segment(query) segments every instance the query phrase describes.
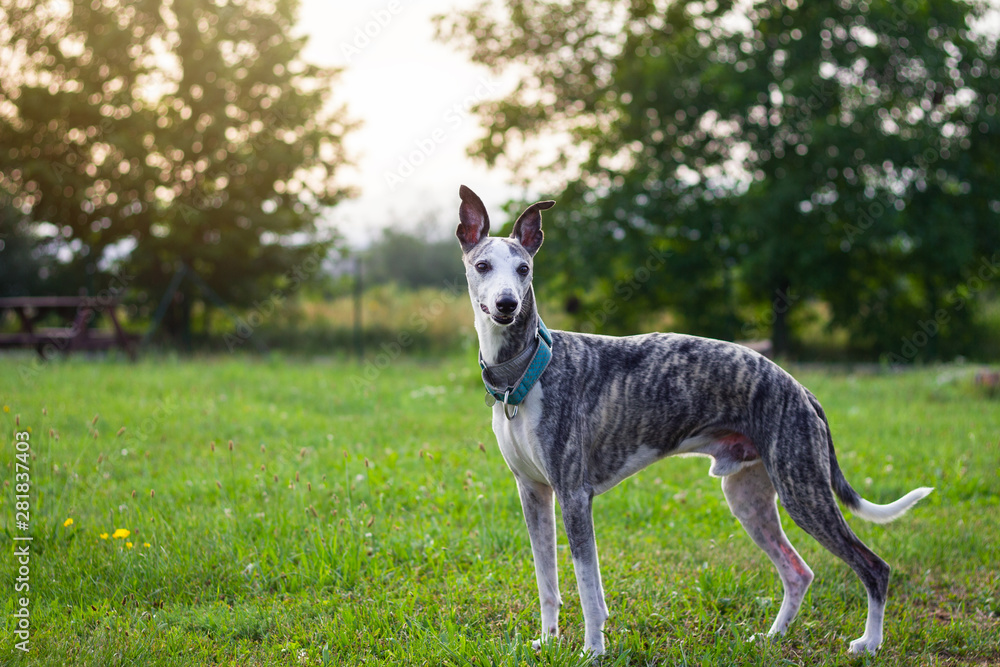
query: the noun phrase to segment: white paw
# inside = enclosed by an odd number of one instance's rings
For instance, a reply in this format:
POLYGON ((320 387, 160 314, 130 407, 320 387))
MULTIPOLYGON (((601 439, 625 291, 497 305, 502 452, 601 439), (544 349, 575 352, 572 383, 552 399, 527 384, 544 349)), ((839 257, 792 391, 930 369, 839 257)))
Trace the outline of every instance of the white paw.
POLYGON ((878 649, 881 643, 881 641, 869 639, 866 635, 860 638, 851 642, 849 646, 849 653, 852 655, 860 655, 867 653, 874 655, 878 649))
POLYGON ((533 650, 539 651, 546 645, 550 644, 553 638, 550 636, 544 636, 538 639, 532 640, 531 645, 533 650))
POLYGON ((544 645, 548 644, 554 641, 558 641, 558 635, 554 633, 552 634, 543 634, 543 636, 538 639, 532 640, 531 645, 533 650, 540 651, 544 645))

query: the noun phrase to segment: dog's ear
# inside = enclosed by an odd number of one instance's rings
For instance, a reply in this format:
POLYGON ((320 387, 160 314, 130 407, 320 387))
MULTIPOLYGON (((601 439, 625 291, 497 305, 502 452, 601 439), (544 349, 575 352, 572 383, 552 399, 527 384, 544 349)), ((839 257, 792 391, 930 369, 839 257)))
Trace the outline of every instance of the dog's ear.
POLYGON ((555 201, 549 200, 535 203, 528 207, 519 217, 514 225, 511 237, 515 239, 533 256, 541 246, 543 239, 543 233, 541 229, 541 211, 548 209, 555 205, 555 201))
POLYGON ((490 224, 486 209, 481 199, 468 187, 461 185, 459 192, 462 202, 459 209, 460 223, 455 234, 460 242, 463 252, 467 253, 484 238, 488 236, 490 224))

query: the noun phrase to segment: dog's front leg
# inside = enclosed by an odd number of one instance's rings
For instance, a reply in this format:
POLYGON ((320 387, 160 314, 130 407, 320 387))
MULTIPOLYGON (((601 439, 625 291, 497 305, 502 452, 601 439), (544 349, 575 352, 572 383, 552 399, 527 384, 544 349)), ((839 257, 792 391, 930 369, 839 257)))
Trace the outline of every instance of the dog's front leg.
POLYGON ((517 483, 522 507, 529 534, 534 560, 536 578, 541 608, 542 633, 540 639, 532 643, 537 650, 545 642, 558 635, 558 616, 561 603, 558 585, 558 577, 556 553, 556 539, 553 491, 550 486, 528 480, 518 479, 517 483))
POLYGON ((592 515, 592 492, 584 487, 565 494, 560 494, 559 500, 573 560, 585 621, 585 651, 597 655, 604 653, 603 627, 608 615, 601 579, 592 515))

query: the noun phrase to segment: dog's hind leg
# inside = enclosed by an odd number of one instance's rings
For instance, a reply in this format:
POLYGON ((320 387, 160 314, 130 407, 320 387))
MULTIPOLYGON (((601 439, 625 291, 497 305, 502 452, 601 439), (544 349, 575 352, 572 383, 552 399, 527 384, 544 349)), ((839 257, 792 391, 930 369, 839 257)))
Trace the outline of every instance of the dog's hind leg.
POLYGON ((813 579, 813 573, 788 541, 781 525, 776 503, 776 492, 762 464, 756 464, 722 478, 722 488, 733 515, 738 519, 750 537, 768 556, 778 571, 784 590, 781 607, 767 636, 783 635, 798 612, 807 590, 813 579))
POLYGON ((598 656, 604 652, 603 627, 608 615, 600 573, 592 513, 592 492, 585 488, 578 488, 558 496, 571 552, 585 621, 585 652, 598 656))
MULTIPOLYGON (((850 566, 861 580, 867 591, 868 611, 864 635, 851 643, 849 649, 852 654, 875 653, 882 642, 884 613, 887 597, 890 567, 855 535, 845 520, 835 500, 829 481, 829 469, 810 461, 785 460, 782 466, 784 472, 773 479, 782 503, 791 518, 823 546, 850 566)), ((792 451, 784 447, 782 451, 792 451)))
POLYGON ((556 550, 556 534, 553 490, 549 486, 527 480, 518 479, 517 484, 524 516, 528 529, 533 555, 541 609, 542 633, 540 639, 533 642, 534 649, 540 648, 542 643, 558 635, 558 617, 561 601, 559 592, 556 550))

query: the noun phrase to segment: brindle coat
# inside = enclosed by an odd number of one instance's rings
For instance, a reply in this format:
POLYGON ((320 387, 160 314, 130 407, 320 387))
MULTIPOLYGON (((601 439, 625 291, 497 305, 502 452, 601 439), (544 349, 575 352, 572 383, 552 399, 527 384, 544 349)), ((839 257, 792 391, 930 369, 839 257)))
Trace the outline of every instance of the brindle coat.
MULTIPOLYGON (((827 419, 817 399, 784 370, 756 352, 736 344, 686 335, 657 333, 619 338, 552 330, 552 361, 511 420, 505 417, 502 403, 493 406, 493 428, 503 455, 516 480, 531 541, 540 598, 543 641, 558 635, 559 592, 557 579, 554 498, 560 503, 585 616, 585 650, 598 654, 604 651, 603 626, 608 614, 603 593, 591 510, 593 498, 652 462, 669 455, 696 454, 712 457, 710 474, 722 478, 723 491, 734 515, 774 563, 784 586, 784 600, 768 635, 783 634, 798 610, 814 574, 784 536, 777 510, 776 496, 797 524, 854 569, 867 590, 869 606, 864 635, 850 644, 851 653, 875 652, 882 641, 882 626, 890 568, 849 529, 833 494, 857 515, 883 523, 897 517, 932 490, 920 487, 890 505, 875 505, 861 498, 845 479, 837 463, 827 419)), ((489 216, 480 198, 462 185, 458 229, 483 360, 488 364, 503 362, 534 343, 538 317, 531 280, 534 255, 542 244, 541 213, 555 202, 534 203, 519 217, 510 238, 489 237, 489 216)))

